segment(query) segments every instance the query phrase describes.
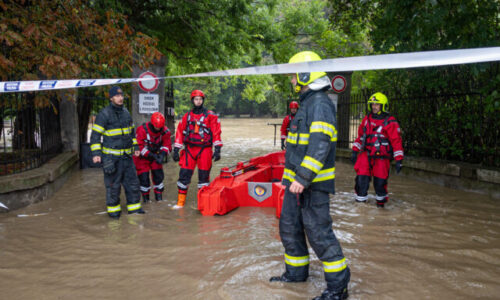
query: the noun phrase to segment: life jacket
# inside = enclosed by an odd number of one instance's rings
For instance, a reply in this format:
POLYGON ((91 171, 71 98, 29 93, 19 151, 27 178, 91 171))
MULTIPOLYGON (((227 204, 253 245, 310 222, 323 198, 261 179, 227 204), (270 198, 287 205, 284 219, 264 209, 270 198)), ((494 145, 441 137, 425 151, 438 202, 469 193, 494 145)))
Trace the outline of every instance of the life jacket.
POLYGON ((167 132, 164 127, 161 129, 160 134, 156 137, 152 139, 149 133, 147 123, 143 123, 142 125, 144 129, 146 134, 146 138, 145 140, 146 146, 150 152, 157 154, 160 153, 160 148, 162 147, 163 141, 163 137, 167 132))
POLYGON ((373 119, 369 116, 363 129, 362 144, 362 150, 367 151, 369 157, 376 158, 393 159, 393 149, 387 136, 383 133, 383 129, 388 125, 390 121, 389 118, 392 116, 387 115, 384 119, 381 125, 375 126, 372 125, 372 121, 377 119, 373 119))
POLYGON ((206 110, 204 110, 203 115, 199 120, 195 120, 192 116, 191 110, 188 114, 186 125, 186 128, 183 132, 183 143, 189 145, 197 146, 202 147, 211 147, 213 140, 213 136, 211 128, 207 126, 208 114, 206 110))

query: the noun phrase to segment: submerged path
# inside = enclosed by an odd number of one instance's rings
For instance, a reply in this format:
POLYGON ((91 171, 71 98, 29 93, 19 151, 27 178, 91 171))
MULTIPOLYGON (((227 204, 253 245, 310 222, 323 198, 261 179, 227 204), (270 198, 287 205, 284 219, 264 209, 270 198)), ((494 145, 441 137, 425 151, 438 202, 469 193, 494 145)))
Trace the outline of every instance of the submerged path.
MULTIPOLYGON (((165 167, 166 202, 145 204, 146 215, 125 215, 119 220, 110 220, 105 213, 105 197, 101 170, 89 169, 76 172, 51 199, 0 216, 0 281, 1 299, 307 299, 321 293, 325 286, 320 262, 312 255, 310 278, 307 282, 294 284, 268 283, 268 277, 284 272, 283 253, 273 208, 239 208, 226 216, 202 217, 195 208, 196 174, 188 196, 188 205, 184 210, 174 211, 169 208, 175 203, 178 168, 171 160, 165 167)), ((487 197, 409 180, 401 176, 392 176, 389 181, 390 202, 385 209, 376 209, 373 197, 365 204, 354 203, 354 172, 351 165, 339 163, 337 167, 337 194, 332 197, 331 208, 335 232, 341 243, 352 272, 350 299, 496 299, 500 293, 500 204, 487 197)), ((253 119, 223 119, 223 159, 214 166, 212 176, 216 176, 220 167, 279 149, 273 147, 273 128, 265 124, 279 120, 253 119)))

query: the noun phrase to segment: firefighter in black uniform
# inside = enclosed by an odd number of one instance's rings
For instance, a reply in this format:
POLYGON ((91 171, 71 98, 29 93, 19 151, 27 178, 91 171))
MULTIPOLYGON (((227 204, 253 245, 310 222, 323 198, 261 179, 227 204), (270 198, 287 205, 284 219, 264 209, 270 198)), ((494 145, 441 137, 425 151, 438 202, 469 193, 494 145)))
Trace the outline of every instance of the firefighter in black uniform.
POLYGON ((94 163, 102 162, 104 174, 104 181, 106 189, 106 202, 108 215, 112 218, 118 219, 121 213, 120 198, 120 194, 121 184, 124 187, 127 201, 127 209, 129 214, 136 213, 144 213, 141 207, 140 198, 139 183, 134 164, 132 159, 132 155, 139 156, 140 152, 135 137, 135 132, 131 116, 127 109, 123 107, 123 93, 121 88, 117 86, 113 86, 109 92, 109 96, 111 103, 100 111, 92 128, 91 143, 91 149, 94 163))
MULTIPOLYGON (((340 245, 332 229, 332 222, 329 206, 329 193, 334 193, 335 163, 335 153, 337 137, 336 122, 336 108, 325 92, 331 88, 330 81, 324 72, 294 73, 291 81, 299 95, 300 101, 300 108, 291 123, 287 138, 286 157, 283 181, 286 188, 279 224, 280 235, 284 248, 285 271, 281 276, 271 277, 270 281, 295 282, 306 281, 309 274, 309 256, 306 236, 311 246, 322 263, 327 286, 322 295, 313 299, 344 299, 348 298, 347 287, 350 277, 350 271, 340 245)), ((322 60, 315 52, 305 51, 296 54, 289 60, 293 63, 322 60)))

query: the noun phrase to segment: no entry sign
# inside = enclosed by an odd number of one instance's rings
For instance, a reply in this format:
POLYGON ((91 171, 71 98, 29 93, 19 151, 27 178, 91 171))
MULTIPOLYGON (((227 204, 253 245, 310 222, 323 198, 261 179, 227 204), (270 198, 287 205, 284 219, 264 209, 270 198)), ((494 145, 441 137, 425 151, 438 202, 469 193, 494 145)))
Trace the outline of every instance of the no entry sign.
POLYGON ((153 73, 148 71, 143 73, 139 76, 139 79, 149 79, 147 80, 140 80, 139 82, 139 86, 143 91, 147 92, 151 92, 157 89, 159 82, 158 77, 153 73))
POLYGON ((332 87, 335 92, 340 93, 344 91, 345 91, 347 84, 346 80, 343 76, 339 75, 336 75, 332 80, 332 87))

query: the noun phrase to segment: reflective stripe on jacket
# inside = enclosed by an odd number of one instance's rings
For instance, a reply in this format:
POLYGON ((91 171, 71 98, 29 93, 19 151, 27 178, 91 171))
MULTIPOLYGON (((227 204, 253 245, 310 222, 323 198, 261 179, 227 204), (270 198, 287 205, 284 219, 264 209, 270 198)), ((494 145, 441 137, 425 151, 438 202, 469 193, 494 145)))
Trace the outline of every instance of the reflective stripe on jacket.
POLYGON ((111 104, 101 110, 97 116, 95 123, 92 128, 91 141, 91 146, 92 156, 101 156, 103 153, 118 156, 127 154, 128 156, 135 150, 139 150, 135 136, 135 131, 130 114, 126 108, 122 107, 117 107, 111 104), (101 142, 101 136, 102 138, 102 145, 101 142))

